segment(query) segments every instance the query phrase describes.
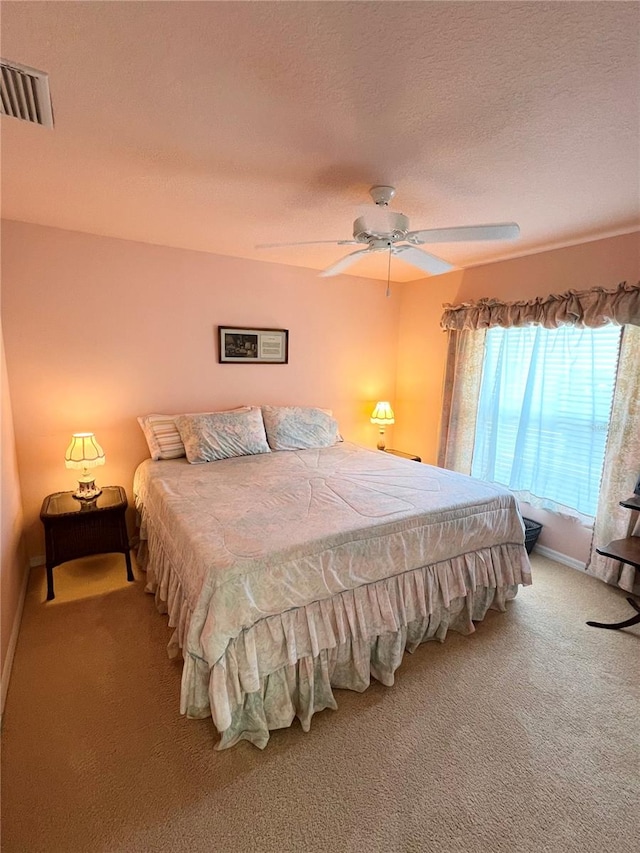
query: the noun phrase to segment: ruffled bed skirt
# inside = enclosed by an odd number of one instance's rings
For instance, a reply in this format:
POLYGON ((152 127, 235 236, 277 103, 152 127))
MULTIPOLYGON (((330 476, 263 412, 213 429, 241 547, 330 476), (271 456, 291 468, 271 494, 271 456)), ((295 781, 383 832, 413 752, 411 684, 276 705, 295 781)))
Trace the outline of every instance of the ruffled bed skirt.
POLYGON ((289 727, 297 716, 307 732, 313 714, 326 708, 337 709, 333 688, 365 691, 372 677, 390 687, 405 650, 412 652, 427 639, 443 641, 449 628, 465 635, 474 632, 474 621, 481 621, 489 608, 504 610, 506 601, 516 596, 518 585, 531 583, 529 563, 523 545, 499 545, 391 577, 262 620, 230 641, 224 654, 213 666, 185 650, 192 610, 182 590, 179 577, 159 539, 151 535, 140 543, 137 557, 147 572, 147 591, 154 593, 159 611, 168 613, 170 626, 176 628, 167 649, 171 658, 184 651, 180 712, 195 719, 211 715, 221 737, 217 749, 225 749, 244 739, 263 749, 267 744, 270 730, 289 727))

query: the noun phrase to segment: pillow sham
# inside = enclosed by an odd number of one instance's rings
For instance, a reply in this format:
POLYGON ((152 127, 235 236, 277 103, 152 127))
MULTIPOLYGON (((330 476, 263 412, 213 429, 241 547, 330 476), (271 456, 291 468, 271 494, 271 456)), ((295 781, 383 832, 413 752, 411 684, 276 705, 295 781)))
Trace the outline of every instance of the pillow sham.
POLYGON ((173 459, 185 456, 185 448, 175 423, 175 415, 152 414, 147 416, 141 416, 137 418, 146 440, 152 460, 173 459))
POLYGON ((194 464, 209 462, 232 457, 265 453, 270 451, 260 408, 255 407, 242 411, 221 412, 215 413, 183 415, 176 417, 175 422, 184 445, 188 462, 194 464))
MULTIPOLYGON (((152 460, 156 460, 182 458, 186 455, 185 447, 175 422, 179 415, 151 414, 146 416, 139 416, 137 420, 144 434, 152 460)), ((249 411, 250 407, 246 406, 230 410, 222 410, 236 412, 249 411)))
POLYGON ((331 411, 317 408, 296 406, 284 407, 262 406, 262 412, 267 438, 271 450, 292 450, 317 448, 331 446, 340 440, 337 421, 331 416, 331 411))

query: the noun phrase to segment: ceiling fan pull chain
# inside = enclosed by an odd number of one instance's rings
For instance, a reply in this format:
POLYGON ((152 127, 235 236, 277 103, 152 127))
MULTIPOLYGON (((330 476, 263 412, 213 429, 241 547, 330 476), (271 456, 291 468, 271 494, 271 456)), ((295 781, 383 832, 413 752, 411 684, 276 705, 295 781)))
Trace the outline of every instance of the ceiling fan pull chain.
POLYGON ((391 263, 392 245, 390 242, 389 245, 388 270, 387 288, 386 291, 386 297, 389 298, 391 294, 390 287, 390 271, 391 263))

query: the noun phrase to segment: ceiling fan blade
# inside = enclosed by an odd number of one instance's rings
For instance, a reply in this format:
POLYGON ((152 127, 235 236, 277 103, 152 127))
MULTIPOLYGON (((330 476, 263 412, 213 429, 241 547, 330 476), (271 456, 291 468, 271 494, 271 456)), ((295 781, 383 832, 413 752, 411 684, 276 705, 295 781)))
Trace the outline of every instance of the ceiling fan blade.
POLYGON ((516 239, 520 234, 520 227, 515 223, 492 224, 435 229, 430 229, 408 232, 406 239, 413 243, 433 243, 466 242, 497 240, 509 240, 516 239))
POLYGON ((436 256, 414 246, 401 244, 394 246, 391 250, 392 254, 401 257, 402 260, 430 274, 435 275, 447 272, 455 268, 448 262, 436 256))
POLYGON ((354 245, 359 245, 358 241, 352 240, 320 240, 318 241, 308 241, 288 243, 262 244, 255 245, 254 248, 259 249, 277 248, 295 246, 302 246, 320 244, 354 245))
POLYGON ((349 267, 358 260, 358 256, 369 253, 370 249, 362 249, 345 256, 335 263, 319 273, 319 276, 324 277, 328 277, 336 275, 340 273, 349 267))

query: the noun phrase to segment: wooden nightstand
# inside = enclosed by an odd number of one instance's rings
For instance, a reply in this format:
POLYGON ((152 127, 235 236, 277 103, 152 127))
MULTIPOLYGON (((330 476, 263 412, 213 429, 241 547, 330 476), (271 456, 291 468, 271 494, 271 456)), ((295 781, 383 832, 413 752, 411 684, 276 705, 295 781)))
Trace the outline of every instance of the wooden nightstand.
POLYGON ((385 448, 384 452, 403 458, 418 462, 421 462, 421 457, 416 455, 393 449, 385 448))
POLYGON ((119 486, 103 487, 101 494, 91 502, 74 499, 72 491, 55 493, 45 497, 40 515, 45 531, 47 584, 47 600, 54 600, 53 568, 61 563, 89 555, 114 552, 124 553, 126 562, 127 580, 134 581, 125 518, 125 513, 128 505, 125 490, 119 486))

